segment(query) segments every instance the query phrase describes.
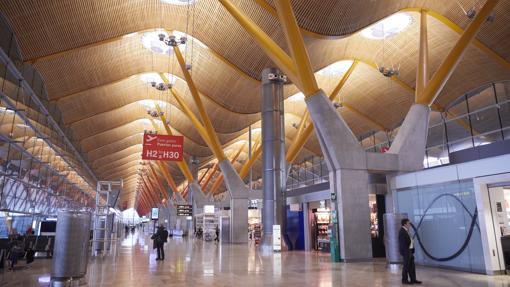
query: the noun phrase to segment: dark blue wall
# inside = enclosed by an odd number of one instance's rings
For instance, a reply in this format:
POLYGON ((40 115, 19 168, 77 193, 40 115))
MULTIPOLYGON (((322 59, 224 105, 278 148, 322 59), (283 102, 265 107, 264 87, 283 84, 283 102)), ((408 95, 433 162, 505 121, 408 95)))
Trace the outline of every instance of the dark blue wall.
POLYGON ((292 245, 291 248, 293 250, 305 250, 304 221, 303 211, 290 211, 290 207, 287 205, 287 227, 286 231, 289 239, 292 245))

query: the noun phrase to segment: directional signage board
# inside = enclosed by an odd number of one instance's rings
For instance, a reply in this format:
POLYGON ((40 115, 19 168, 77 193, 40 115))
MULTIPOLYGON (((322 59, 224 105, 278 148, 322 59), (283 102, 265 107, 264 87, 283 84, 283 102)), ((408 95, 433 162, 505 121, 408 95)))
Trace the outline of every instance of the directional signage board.
POLYGON ((182 136, 158 135, 145 133, 144 135, 143 146, 142 159, 147 160, 175 161, 183 161, 183 144, 184 140, 182 136))
POLYGON ((193 211, 192 205, 177 205, 177 216, 192 216, 193 214, 192 209, 193 211))

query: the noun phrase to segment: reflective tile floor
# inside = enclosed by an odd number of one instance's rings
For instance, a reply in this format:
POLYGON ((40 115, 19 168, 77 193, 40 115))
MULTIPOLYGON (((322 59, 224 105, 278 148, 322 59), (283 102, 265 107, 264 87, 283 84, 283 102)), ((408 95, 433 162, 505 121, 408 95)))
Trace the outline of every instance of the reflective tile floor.
MULTIPOLYGON (((239 286, 243 287, 254 286, 347 286, 351 287, 362 286, 401 286, 399 269, 390 270, 383 261, 368 263, 329 263, 329 256, 310 252, 287 252, 270 256, 261 256, 252 245, 224 245, 194 240, 170 239, 166 247, 166 261, 155 261, 155 254, 151 243, 146 236, 135 234, 126 237, 116 246, 114 254, 103 258, 91 260, 86 280, 89 286, 120 286, 124 287, 135 286, 239 286)), ((486 286, 510 286, 510 276, 488 276, 422 267, 418 267, 418 278, 424 282, 423 286, 467 286, 471 287, 486 286)), ((12 272, 0 271, 0 287, 20 286, 48 286, 50 278, 51 260, 39 259, 29 268, 12 272)))

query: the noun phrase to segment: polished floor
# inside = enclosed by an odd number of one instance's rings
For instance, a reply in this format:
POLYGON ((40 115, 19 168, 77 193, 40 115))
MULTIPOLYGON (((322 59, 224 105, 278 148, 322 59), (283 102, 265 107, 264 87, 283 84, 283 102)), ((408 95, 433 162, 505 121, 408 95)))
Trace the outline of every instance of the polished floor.
MULTIPOLYGON (((362 286, 401 286, 399 269, 389 269, 383 261, 370 263, 329 263, 329 256, 310 252, 287 252, 270 256, 263 256, 258 253, 253 245, 225 245, 195 240, 170 239, 166 247, 166 261, 157 261, 151 243, 146 235, 133 234, 128 236, 118 243, 114 254, 103 258, 91 260, 86 280, 89 286, 120 286, 124 287, 159 286, 288 286, 347 286, 351 287, 362 286)), ((510 276, 489 276, 421 267, 417 267, 418 278, 424 282, 423 286, 466 286, 473 287, 492 286, 490 287, 510 286, 510 276)), ((51 260, 41 259, 35 262, 33 266, 12 272, 0 271, 0 286, 11 287, 16 286, 49 286, 51 264, 51 260)))

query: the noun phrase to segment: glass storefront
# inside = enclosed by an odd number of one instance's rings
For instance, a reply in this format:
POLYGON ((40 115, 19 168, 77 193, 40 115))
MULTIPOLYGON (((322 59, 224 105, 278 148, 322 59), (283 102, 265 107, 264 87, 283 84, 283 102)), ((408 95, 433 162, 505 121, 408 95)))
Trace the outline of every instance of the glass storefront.
POLYGON ((413 224, 416 234, 414 238, 416 249, 416 264, 445 267, 474 272, 485 272, 485 268, 477 210, 473 184, 472 180, 464 180, 424 186, 419 186, 396 190, 396 208, 398 213, 406 213, 413 224))

